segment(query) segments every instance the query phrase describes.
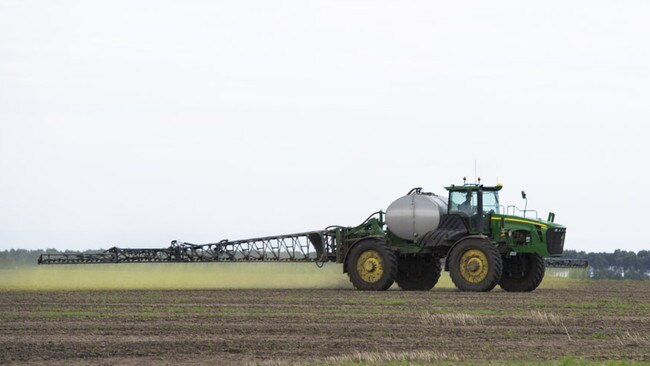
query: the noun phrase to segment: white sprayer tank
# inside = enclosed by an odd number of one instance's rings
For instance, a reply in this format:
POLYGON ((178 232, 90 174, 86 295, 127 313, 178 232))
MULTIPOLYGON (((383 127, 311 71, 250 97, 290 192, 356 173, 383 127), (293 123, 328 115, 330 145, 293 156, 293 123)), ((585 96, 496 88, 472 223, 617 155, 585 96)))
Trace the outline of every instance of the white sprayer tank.
POLYGON ((426 233, 437 228, 440 222, 442 215, 447 213, 447 203, 446 198, 431 194, 420 194, 416 193, 401 197, 390 204, 386 211, 386 223, 388 228, 392 233, 401 238, 407 240, 415 240, 426 233))

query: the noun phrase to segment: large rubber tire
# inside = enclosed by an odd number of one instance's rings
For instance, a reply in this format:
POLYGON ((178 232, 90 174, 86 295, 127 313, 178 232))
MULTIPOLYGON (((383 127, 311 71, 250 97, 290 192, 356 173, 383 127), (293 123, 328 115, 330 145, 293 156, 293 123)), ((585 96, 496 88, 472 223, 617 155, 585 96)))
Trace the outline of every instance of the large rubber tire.
POLYGON ((502 259, 500 254, 496 247, 488 241, 479 239, 475 240, 466 240, 461 242, 454 247, 450 254, 449 267, 451 279, 457 288, 461 291, 484 292, 490 291, 496 286, 500 279, 502 272, 502 259))
POLYGON ((398 259, 398 269, 396 277, 396 282, 401 289, 407 291, 427 291, 433 288, 438 281, 441 273, 441 266, 440 259, 429 254, 429 255, 404 256, 398 259))
POLYGON ((383 291, 388 289, 392 286, 397 270, 397 262, 395 254, 385 242, 378 240, 365 240, 354 245, 348 255, 346 266, 347 272, 350 280, 356 289, 360 290, 375 291, 383 291))
POLYGON ((499 284, 503 290, 511 292, 529 292, 535 290, 543 280, 545 273, 545 266, 543 258, 536 254, 529 254, 520 254, 510 258, 503 258, 503 272, 499 284))

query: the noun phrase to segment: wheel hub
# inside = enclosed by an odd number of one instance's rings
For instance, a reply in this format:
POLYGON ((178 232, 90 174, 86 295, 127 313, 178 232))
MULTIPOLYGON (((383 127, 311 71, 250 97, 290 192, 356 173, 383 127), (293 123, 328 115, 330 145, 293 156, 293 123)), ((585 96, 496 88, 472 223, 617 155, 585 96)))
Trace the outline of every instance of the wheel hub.
POLYGON ((471 272, 473 273, 480 272, 482 265, 481 261, 476 258, 472 258, 468 261, 467 265, 467 269, 471 272))
POLYGON ((369 283, 374 283, 379 281, 383 275, 383 261, 381 257, 377 251, 373 250, 367 250, 362 253, 359 257, 356 264, 357 270, 362 280, 369 283))
POLYGON ((480 283, 487 277, 489 266, 487 258, 484 252, 478 249, 469 249, 462 254, 460 258, 460 274, 464 280, 470 283, 480 283))
POLYGON ((369 272, 373 272, 378 266, 378 263, 376 259, 372 258, 370 258, 364 262, 364 269, 369 272))

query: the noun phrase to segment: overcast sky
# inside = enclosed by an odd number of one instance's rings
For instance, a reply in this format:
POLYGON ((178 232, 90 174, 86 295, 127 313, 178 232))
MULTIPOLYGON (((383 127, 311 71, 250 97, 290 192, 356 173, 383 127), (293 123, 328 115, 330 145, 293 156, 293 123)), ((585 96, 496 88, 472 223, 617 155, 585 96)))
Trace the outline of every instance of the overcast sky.
POLYGON ((649 249, 650 173, 650 1, 439 2, 429 1, 50 1, 0 0, 0 248, 42 248, 77 249, 144 246, 165 248, 173 238, 196 243, 321 229, 329 225, 355 225, 416 186, 445 195, 445 186, 474 176, 474 161, 485 184, 503 183, 502 203, 523 206, 519 191, 527 191, 530 209, 556 212, 556 222, 568 226, 565 248, 592 251, 649 249))

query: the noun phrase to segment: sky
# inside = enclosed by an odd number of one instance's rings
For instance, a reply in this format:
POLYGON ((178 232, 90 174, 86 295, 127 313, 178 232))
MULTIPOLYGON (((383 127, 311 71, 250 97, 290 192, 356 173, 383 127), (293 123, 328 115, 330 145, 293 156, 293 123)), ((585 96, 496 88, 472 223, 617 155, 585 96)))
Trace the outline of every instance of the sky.
POLYGON ((502 183, 501 203, 524 207, 519 191, 526 190, 529 208, 538 210, 542 218, 551 210, 559 223, 567 226, 566 249, 601 251, 650 249, 647 229, 650 194, 645 187, 650 159, 650 3, 646 1, 466 1, 191 1, 137 0, 104 2, 0 0, 0 250, 14 248, 95 249, 113 247, 167 247, 172 239, 200 243, 324 229, 328 225, 355 225, 417 186, 444 196, 444 187, 478 175, 486 185, 502 183))

